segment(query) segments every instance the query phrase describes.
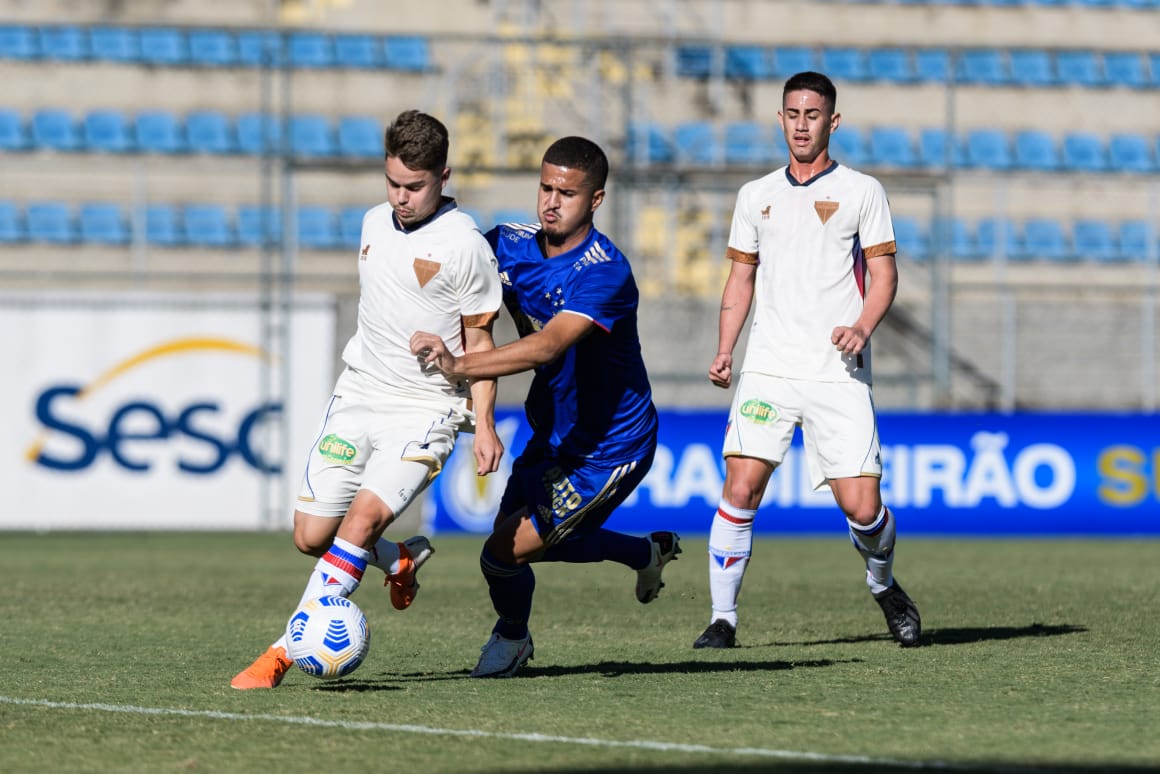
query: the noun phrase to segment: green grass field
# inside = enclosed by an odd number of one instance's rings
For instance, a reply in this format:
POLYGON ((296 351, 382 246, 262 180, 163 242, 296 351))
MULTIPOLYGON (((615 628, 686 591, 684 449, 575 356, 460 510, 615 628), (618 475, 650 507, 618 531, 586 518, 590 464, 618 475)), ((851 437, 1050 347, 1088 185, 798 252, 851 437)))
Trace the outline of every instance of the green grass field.
POLYGON ((227 682, 278 634, 313 563, 295 552, 287 534, 0 534, 0 653, 0 772, 311 772, 348 770, 405 773, 487 771, 902 771, 925 767, 960 771, 1160 769, 1160 544, 1148 541, 901 541, 895 569, 924 614, 923 647, 902 650, 887 637, 880 613, 864 586, 858 556, 843 537, 759 541, 743 593, 739 649, 694 652, 689 645, 709 621, 705 541, 686 539, 684 556, 666 571, 667 588, 650 606, 634 601, 632 572, 617 565, 540 566, 532 625, 537 657, 513 680, 474 680, 467 677, 494 620, 477 560, 480 537, 436 537, 437 556, 422 572, 423 591, 410 611, 396 612, 373 574, 354 597, 369 617, 373 643, 365 665, 345 680, 321 683, 294 670, 278 690, 237 692, 227 682))

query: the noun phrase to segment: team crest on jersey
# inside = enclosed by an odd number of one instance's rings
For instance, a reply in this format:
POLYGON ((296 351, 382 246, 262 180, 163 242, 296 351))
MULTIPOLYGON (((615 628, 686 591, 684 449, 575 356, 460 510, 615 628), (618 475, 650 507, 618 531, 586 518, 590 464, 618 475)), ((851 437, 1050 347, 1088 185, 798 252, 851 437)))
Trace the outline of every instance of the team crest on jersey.
POLYGON ((756 399, 751 399, 742 404, 739 411, 740 416, 756 424, 762 425, 771 424, 778 418, 779 414, 777 408, 763 401, 756 399))
POLYGON ((814 206, 816 213, 824 226, 830 218, 839 208, 839 203, 830 201, 815 201, 814 206))
POLYGON ((441 264, 437 262, 420 258, 415 258, 413 262, 413 267, 421 289, 433 278, 437 275, 441 268, 441 264))

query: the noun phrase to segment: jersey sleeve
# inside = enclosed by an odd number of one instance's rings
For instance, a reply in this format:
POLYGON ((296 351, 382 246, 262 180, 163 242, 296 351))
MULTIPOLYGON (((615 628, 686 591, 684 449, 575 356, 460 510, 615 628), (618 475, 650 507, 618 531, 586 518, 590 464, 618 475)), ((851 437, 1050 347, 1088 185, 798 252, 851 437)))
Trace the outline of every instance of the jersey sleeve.
POLYGON ((463 249, 463 270, 459 279, 459 293, 461 313, 465 327, 485 327, 496 319, 501 302, 502 293, 495 256, 487 240, 477 231, 472 230, 463 249))
POLYGON ((888 200, 884 187, 875 179, 871 178, 863 200, 859 218, 859 239, 866 259, 896 252, 895 238, 888 200))
POLYGON ((750 183, 742 186, 738 193, 734 209, 728 244, 727 256, 733 260, 742 260, 746 262, 756 262, 759 243, 759 235, 758 230, 753 220, 750 203, 750 183))
POLYGON ((575 272, 562 311, 576 313, 590 318, 597 326, 606 331, 610 331, 616 322, 632 312, 636 300, 635 284, 627 260, 589 265, 582 270, 575 272))

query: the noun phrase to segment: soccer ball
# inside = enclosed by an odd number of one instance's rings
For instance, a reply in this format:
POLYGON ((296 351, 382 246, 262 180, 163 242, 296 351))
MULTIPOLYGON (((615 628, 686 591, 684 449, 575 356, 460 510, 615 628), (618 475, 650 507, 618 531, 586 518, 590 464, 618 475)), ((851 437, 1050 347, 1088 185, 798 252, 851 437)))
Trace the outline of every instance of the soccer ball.
POLYGON ((335 679, 349 674, 361 665, 369 649, 370 635, 366 619, 360 608, 348 599, 340 596, 325 596, 305 602, 287 622, 286 637, 288 655, 304 673, 322 679, 335 679))

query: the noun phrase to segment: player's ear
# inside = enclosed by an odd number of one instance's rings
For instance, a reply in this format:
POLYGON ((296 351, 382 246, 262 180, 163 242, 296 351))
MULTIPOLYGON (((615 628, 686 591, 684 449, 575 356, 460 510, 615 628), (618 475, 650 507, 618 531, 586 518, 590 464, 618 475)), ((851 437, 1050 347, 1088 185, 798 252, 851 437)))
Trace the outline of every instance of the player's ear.
POLYGON ((591 205, 590 208, 590 212, 594 212, 601 204, 604 198, 605 193, 605 189, 598 189, 593 192, 591 205))
POLYGON ((451 173, 451 169, 449 167, 445 167, 442 172, 441 176, 440 181, 441 188, 446 186, 448 182, 451 173))
POLYGON ((841 122, 841 114, 836 112, 831 117, 830 131, 832 132, 837 129, 841 122))

